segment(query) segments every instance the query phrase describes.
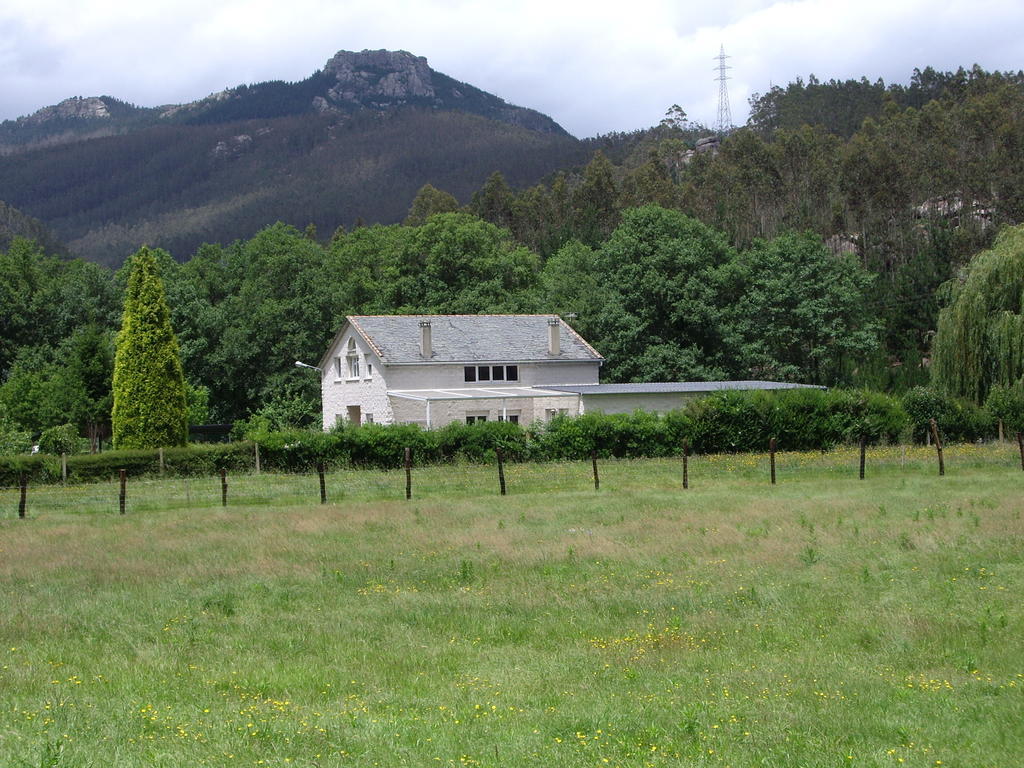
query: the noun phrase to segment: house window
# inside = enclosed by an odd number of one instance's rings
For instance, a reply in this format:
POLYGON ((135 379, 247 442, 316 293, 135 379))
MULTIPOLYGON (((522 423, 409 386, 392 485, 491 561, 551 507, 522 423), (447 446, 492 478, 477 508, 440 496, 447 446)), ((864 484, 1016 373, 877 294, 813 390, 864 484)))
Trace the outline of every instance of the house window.
POLYGON ((348 378, 358 378, 360 374, 360 368, 358 352, 354 338, 350 338, 348 342, 347 353, 348 378))
POLYGON ((374 417, 373 413, 369 412, 365 412, 363 415, 364 423, 369 424, 374 423, 374 417))
POLYGON ((471 424, 481 422, 485 422, 489 419, 486 413, 479 413, 477 414, 467 414, 466 419, 466 424, 471 424))
POLYGON ((514 424, 518 424, 520 419, 520 411, 506 411, 503 416, 499 414, 499 421, 506 421, 514 424))
POLYGON ((511 382, 518 381, 518 365, 495 365, 491 366, 464 366, 464 381, 470 383, 480 381, 507 381, 511 382))
POLYGON ((545 417, 547 421, 551 421, 553 419, 558 416, 567 415, 569 409, 563 408, 549 408, 545 410, 545 417))
POLYGON ((342 376, 342 360, 340 356, 336 356, 334 360, 335 377, 339 380, 342 376))
POLYGON ((367 363, 367 370, 366 377, 368 378, 372 378, 373 372, 372 365, 371 363, 367 363))

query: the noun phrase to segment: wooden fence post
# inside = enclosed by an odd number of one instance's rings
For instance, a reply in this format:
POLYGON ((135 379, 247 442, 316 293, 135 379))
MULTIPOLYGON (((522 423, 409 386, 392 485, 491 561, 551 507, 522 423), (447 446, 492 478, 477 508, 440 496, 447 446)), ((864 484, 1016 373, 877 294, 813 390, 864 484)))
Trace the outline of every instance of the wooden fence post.
POLYGON ((68 470, 67 467, 67 453, 61 453, 61 461, 62 483, 66 483, 67 481, 68 470))
POLYGON ((860 438, 859 449, 859 479, 863 480, 865 477, 865 465, 866 443, 866 435, 862 434, 860 438))
POLYGON ((600 490, 600 485, 597 460, 597 454, 596 450, 591 452, 592 465, 593 471, 594 484, 595 490, 600 490))
POLYGON ((405 492, 407 500, 411 499, 412 491, 411 462, 411 448, 406 446, 404 453, 404 463, 406 482, 405 492))
POLYGON ((496 451, 498 469, 498 474, 500 490, 500 495, 506 495, 506 485, 503 462, 504 463, 503 453, 501 448, 497 446, 496 451))
POLYGON ((255 456, 255 474, 259 475, 261 471, 261 465, 260 450, 258 442, 254 442, 255 456))
POLYGON ((933 417, 929 422, 931 437, 936 447, 939 467, 939 475, 944 477, 944 469, 943 448, 937 426, 936 420, 933 417))
POLYGON ((126 511, 126 469, 119 469, 120 492, 119 493, 119 514, 124 515, 126 511))
POLYGON ((688 440, 684 440, 683 445, 683 490, 688 489, 688 467, 689 449, 690 449, 688 440))
POLYGON ((1022 432, 1018 431, 1016 434, 1019 449, 1021 458, 1021 462, 1022 470, 1024 470, 1024 435, 1022 435, 1022 432))
POLYGON ((26 517, 27 478, 24 472, 19 474, 20 497, 18 511, 18 517, 22 519, 26 517))
POLYGON ((327 504, 327 498, 325 480, 325 471, 323 462, 317 462, 317 469, 319 481, 321 504, 327 504))
POLYGON ((776 485, 776 453, 777 441, 775 437, 771 437, 769 445, 770 455, 770 468, 771 484, 776 485))
POLYGON ((226 469, 222 468, 220 470, 222 506, 226 507, 227 505, 228 487, 226 475, 226 469))
POLYGON ((1001 417, 998 421, 998 441, 1001 445, 1004 441, 1005 437, 1004 427, 1004 423, 1001 417))
POLYGON ((159 473, 161 477, 164 475, 165 469, 164 453, 164 449, 162 446, 158 448, 159 466, 159 473))

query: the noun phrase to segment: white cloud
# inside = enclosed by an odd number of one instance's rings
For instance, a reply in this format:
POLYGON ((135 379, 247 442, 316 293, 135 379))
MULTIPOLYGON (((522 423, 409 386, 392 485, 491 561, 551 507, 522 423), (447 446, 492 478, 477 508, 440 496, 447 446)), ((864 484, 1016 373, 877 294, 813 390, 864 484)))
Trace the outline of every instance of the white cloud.
POLYGON ((856 4, 836 0, 741 0, 720 4, 643 0, 629 3, 523 0, 499 4, 469 0, 397 1, 376 5, 314 0, 235 0, 228 2, 189 0, 92 0, 6 0, 0 16, 0 118, 13 118, 70 96, 107 94, 145 105, 187 101, 236 84, 269 79, 299 80, 318 68, 338 49, 401 48, 427 57, 434 68, 520 104, 549 114, 578 136, 656 124, 668 106, 677 102, 695 119, 712 123, 716 110, 715 56, 722 43, 732 58, 729 84, 733 118, 744 119, 748 95, 814 72, 820 79, 861 77, 905 82, 916 65, 948 69, 977 62, 987 69, 1019 68, 1018 31, 1024 27, 1024 7, 1000 0, 954 1, 938 4, 915 0, 869 0, 856 4))

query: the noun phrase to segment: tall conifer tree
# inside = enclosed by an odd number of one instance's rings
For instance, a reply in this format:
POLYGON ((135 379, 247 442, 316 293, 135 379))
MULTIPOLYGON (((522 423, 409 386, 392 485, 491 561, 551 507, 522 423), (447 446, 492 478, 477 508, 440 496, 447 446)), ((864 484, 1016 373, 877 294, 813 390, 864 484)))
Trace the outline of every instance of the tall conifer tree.
POLYGON ((187 437, 187 407, 184 378, 179 345, 170 323, 170 315, 155 255, 144 246, 134 255, 126 290, 121 330, 118 336, 113 377, 113 397, 112 428, 115 448, 150 448, 185 444, 187 437))

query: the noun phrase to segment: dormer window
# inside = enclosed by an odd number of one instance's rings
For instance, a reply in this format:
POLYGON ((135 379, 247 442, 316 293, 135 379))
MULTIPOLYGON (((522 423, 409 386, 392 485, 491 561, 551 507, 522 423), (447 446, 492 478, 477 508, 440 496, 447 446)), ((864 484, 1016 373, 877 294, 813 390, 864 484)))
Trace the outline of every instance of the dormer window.
POLYGON ((350 338, 348 342, 347 353, 348 378, 359 378, 360 374, 360 366, 358 352, 354 338, 350 338))

